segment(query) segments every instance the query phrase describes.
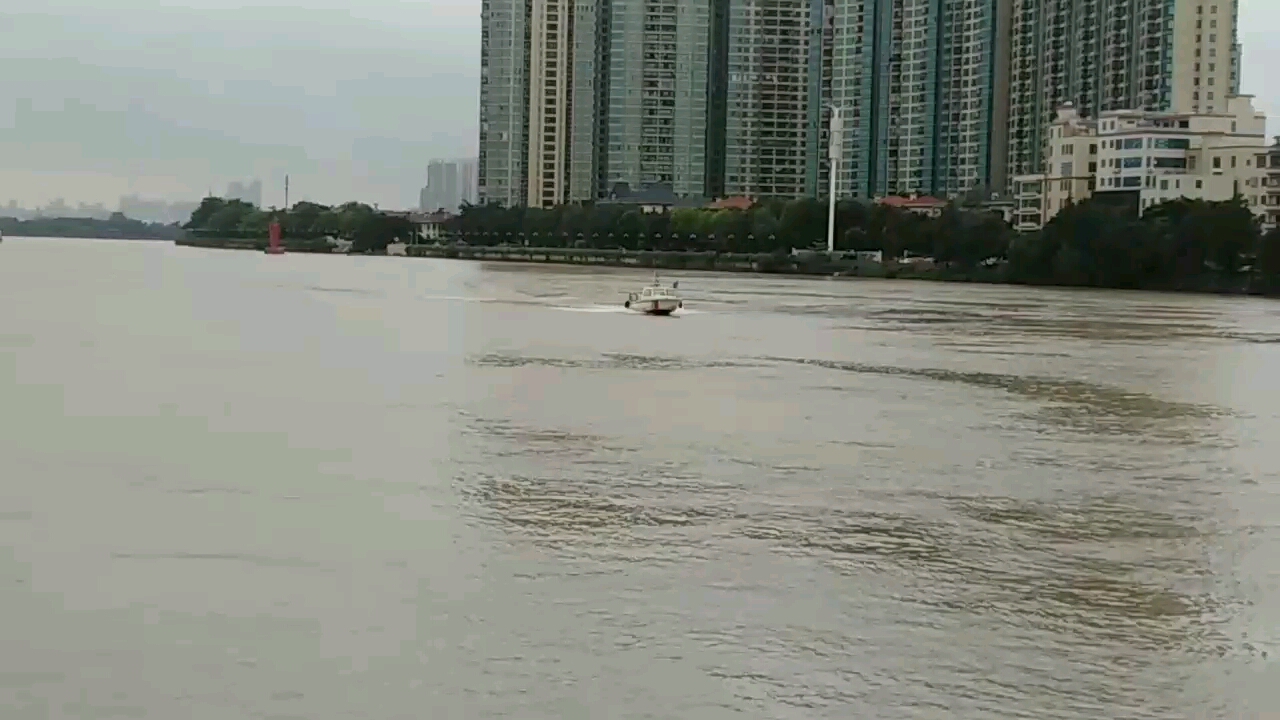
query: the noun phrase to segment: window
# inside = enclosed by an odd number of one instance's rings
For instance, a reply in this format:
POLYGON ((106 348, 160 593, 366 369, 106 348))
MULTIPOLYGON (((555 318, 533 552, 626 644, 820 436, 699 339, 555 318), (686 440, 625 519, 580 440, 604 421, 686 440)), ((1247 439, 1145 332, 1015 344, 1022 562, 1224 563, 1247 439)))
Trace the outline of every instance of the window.
POLYGON ((1163 192, 1169 190, 1169 182, 1166 178, 1166 180, 1160 180, 1160 188, 1163 192))
POLYGON ((1140 168, 1143 164, 1143 158, 1140 156, 1134 156, 1132 157, 1128 157, 1122 158, 1122 168, 1140 168))
POLYGON ((1190 145, 1189 139, 1183 138, 1156 138, 1154 145, 1154 149, 1175 149, 1184 150, 1189 149, 1190 145))
POLYGON ((1212 165, 1213 169, 1221 169, 1221 157, 1214 157, 1212 160, 1212 165))
POLYGON ((1138 176, 1127 176, 1122 178, 1121 179, 1121 187, 1141 187, 1142 182, 1142 178, 1138 176))
POLYGON ((1158 157, 1154 159, 1154 167, 1161 169, 1187 169, 1187 162, 1186 158, 1176 158, 1158 157))
POLYGON ((1201 180, 1196 180, 1196 189, 1202 189, 1203 187, 1203 181, 1201 180))
POLYGON ((1073 174, 1073 162, 1063 162, 1060 166, 1060 176, 1065 177, 1071 177, 1073 174))

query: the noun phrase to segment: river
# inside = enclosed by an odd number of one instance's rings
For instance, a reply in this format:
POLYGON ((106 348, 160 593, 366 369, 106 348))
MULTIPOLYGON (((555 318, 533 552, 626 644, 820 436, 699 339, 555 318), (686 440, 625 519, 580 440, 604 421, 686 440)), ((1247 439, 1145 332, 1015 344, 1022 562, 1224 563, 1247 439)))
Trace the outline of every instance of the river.
POLYGON ((689 309, 682 317, 648 318, 621 311, 622 293, 650 280, 636 271, 402 259, 206 251, 156 243, 5 239, 0 251, 0 715, 9 720, 56 718, 546 718, 1259 718, 1280 705, 1280 303, 1255 299, 908 282, 675 273, 689 309))

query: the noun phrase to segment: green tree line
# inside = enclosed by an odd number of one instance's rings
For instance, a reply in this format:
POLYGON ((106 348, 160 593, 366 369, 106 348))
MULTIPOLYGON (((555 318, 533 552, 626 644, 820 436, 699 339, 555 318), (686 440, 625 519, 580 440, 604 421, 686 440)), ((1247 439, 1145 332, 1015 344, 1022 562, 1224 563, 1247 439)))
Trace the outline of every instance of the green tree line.
POLYGON ((129 218, 118 212, 113 214, 107 219, 81 218, 39 218, 24 220, 0 216, 0 234, 17 237, 53 237, 107 239, 172 240, 182 237, 182 230, 176 226, 159 223, 149 223, 129 218))
POLYGON ((351 202, 332 207, 304 201, 297 203, 287 210, 263 209, 242 200, 208 197, 201 202, 183 228, 198 237, 261 239, 268 236, 270 222, 280 223, 283 238, 287 241, 313 241, 328 237, 351 241, 353 252, 384 250, 389 243, 410 241, 415 232, 414 224, 402 216, 385 214, 366 204, 351 202))
MULTIPOLYGON (((1280 231, 1264 234, 1242 198, 1221 202, 1178 200, 1150 208, 1142 214, 1093 199, 1063 209, 1040 232, 1016 233, 995 213, 948 204, 938 217, 926 217, 885 205, 848 200, 837 203, 836 251, 881 251, 889 265, 906 256, 932 257, 938 272, 953 278, 1031 284, 1139 289, 1280 292, 1280 231)), ((448 224, 450 237, 475 245, 517 245, 784 255, 795 249, 826 249, 827 204, 815 199, 761 202, 750 209, 678 209, 670 213, 646 213, 636 208, 609 204, 560 206, 551 209, 466 205, 448 224)))

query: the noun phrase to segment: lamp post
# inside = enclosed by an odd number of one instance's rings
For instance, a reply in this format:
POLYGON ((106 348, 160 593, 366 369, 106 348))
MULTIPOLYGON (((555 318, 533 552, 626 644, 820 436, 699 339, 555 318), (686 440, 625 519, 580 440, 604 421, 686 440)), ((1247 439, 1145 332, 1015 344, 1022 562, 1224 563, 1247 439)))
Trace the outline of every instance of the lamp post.
POLYGON ((842 152, 843 132, 843 121, 842 108, 832 105, 831 110, 829 137, 829 197, 827 243, 827 250, 829 254, 834 254, 835 236, 836 203, 838 168, 842 152))

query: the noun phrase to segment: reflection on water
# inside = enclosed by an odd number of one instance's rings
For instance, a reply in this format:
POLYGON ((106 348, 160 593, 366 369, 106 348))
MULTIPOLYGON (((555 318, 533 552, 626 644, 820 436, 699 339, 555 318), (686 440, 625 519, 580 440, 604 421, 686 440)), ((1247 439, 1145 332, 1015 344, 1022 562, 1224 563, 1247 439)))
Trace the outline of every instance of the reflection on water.
POLYGON ((470 359, 473 364, 480 366, 513 368, 527 366, 539 366, 566 369, 663 370, 685 370, 699 368, 709 369, 713 368, 750 367, 757 364, 745 359, 739 360, 701 360, 690 358, 649 356, 623 353, 606 353, 597 358, 589 359, 530 357, 491 353, 470 359))
POLYGON ((872 365, 811 359, 772 358, 776 361, 791 362, 850 372, 911 377, 946 382, 962 383, 982 388, 1001 390, 1045 401, 1083 405, 1098 414, 1112 415, 1127 419, 1210 418, 1221 413, 1213 409, 1159 400, 1143 393, 1136 393, 1080 381, 1045 378, 1022 377, 980 372, 966 372, 938 369, 872 365))
POLYGON ((422 717, 618 718, 1252 718, 1280 701, 1271 676, 1280 625, 1280 461, 1273 438, 1280 437, 1279 314, 1273 304, 1232 298, 671 273, 698 312, 671 323, 607 311, 644 273, 392 259, 218 254, 154 245, 5 242, 0 263, 0 455, 13 470, 0 485, 0 624, 0 653, 0 705, 17 717, 422 717))

